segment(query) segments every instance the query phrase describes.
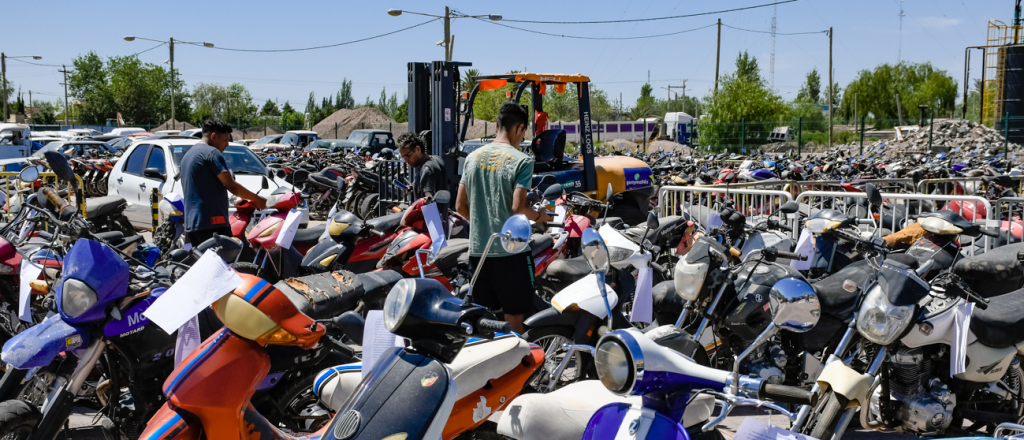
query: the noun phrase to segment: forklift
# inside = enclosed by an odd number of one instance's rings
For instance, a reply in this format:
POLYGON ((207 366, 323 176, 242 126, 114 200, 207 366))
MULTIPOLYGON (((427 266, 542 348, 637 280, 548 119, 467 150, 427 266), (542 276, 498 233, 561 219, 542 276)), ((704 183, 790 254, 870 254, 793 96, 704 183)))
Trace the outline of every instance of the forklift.
POLYGON ((578 191, 603 202, 612 204, 606 216, 620 218, 627 224, 643 224, 650 209, 650 200, 655 194, 651 169, 645 161, 626 156, 595 157, 592 133, 588 77, 578 74, 571 75, 522 73, 473 77, 475 85, 472 91, 459 93, 458 88, 460 82, 459 67, 469 67, 471 63, 435 61, 431 63, 408 63, 409 95, 409 132, 428 134, 431 153, 444 161, 451 193, 456 194, 464 161, 468 153, 465 136, 469 123, 473 118, 473 104, 478 92, 515 84, 515 90, 506 94, 510 101, 518 103, 529 88, 535 112, 543 112, 543 98, 548 92, 565 93, 567 87, 577 86, 580 124, 580 158, 565 157, 565 129, 557 128, 537 132, 537 124, 533 124, 533 138, 528 147, 534 158, 534 185, 538 185, 545 175, 553 175, 567 192, 578 191))

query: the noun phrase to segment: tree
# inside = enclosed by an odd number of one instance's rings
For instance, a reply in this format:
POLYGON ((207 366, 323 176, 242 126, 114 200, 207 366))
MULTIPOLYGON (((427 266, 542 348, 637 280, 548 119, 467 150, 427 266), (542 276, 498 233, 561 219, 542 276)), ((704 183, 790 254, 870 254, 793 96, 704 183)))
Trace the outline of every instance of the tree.
POLYGON ((466 71, 461 73, 462 77, 461 83, 460 85, 461 91, 467 92, 471 92, 476 83, 473 77, 480 76, 480 73, 478 69, 467 69, 466 71))
POLYGON ((180 119, 189 119, 191 108, 188 94, 184 92, 184 82, 177 73, 172 85, 169 71, 160 66, 139 61, 138 56, 110 57, 105 62, 92 51, 73 60, 74 70, 68 77, 69 94, 82 104, 80 110, 80 123, 102 124, 120 112, 127 122, 134 124, 159 124, 170 115, 170 91, 174 88, 176 116, 180 119))
POLYGON ((393 117, 395 122, 402 123, 408 122, 408 98, 406 98, 401 105, 397 107, 396 113, 393 117))
POLYGON ((319 118, 320 108, 316 103, 314 95, 314 92, 310 92, 306 106, 305 110, 305 114, 310 118, 310 124, 314 125, 322 119, 319 118))
POLYGON ((239 83, 234 83, 229 86, 217 84, 198 83, 193 89, 192 95, 195 105, 195 110, 192 116, 193 124, 197 125, 210 118, 218 118, 230 124, 251 124, 257 113, 257 108, 252 102, 252 96, 245 86, 239 83))
POLYGON ((294 109, 287 100, 282 108, 282 112, 280 122, 281 128, 286 129, 284 130, 298 129, 304 126, 305 120, 305 116, 294 109))
POLYGON ((766 87, 763 81, 755 80, 756 76, 751 76, 751 65, 756 66, 756 60, 741 55, 737 60, 737 71, 727 75, 722 79, 718 93, 710 92, 705 99, 704 111, 709 116, 701 121, 699 131, 700 143, 719 150, 742 143, 749 146, 765 143, 768 133, 787 111, 782 98, 766 87))
POLYGON ((33 124, 56 124, 57 120, 56 116, 57 108, 52 102, 36 100, 33 100, 32 107, 36 108, 36 111, 31 115, 33 124))
POLYGON ((801 87, 797 95, 797 100, 815 104, 819 103, 821 88, 821 79, 816 67, 806 74, 806 79, 804 83, 801 87))
POLYGON ((957 81, 943 70, 935 69, 929 62, 921 63, 901 62, 895 65, 882 64, 871 70, 861 70, 855 79, 848 84, 835 115, 840 118, 858 119, 870 113, 874 115, 876 128, 892 127, 899 118, 896 102, 896 94, 900 94, 900 102, 904 117, 912 116, 911 109, 917 109, 918 105, 928 105, 932 113, 939 114, 948 114, 953 111, 957 94, 957 81), (855 96, 857 101, 857 114, 853 113, 855 96))
POLYGON ((281 110, 277 106, 272 100, 268 99, 260 111, 260 116, 281 116, 281 110))
POLYGON ((352 94, 352 81, 343 79, 341 88, 337 93, 335 101, 336 107, 339 109, 353 109, 357 107, 352 94))
POLYGON ((633 119, 642 119, 642 118, 658 116, 659 108, 658 110, 657 101, 653 95, 653 88, 649 83, 645 83, 641 88, 641 92, 640 96, 637 100, 635 105, 630 112, 630 117, 633 119))
POLYGON ((742 81, 752 82, 757 83, 761 82, 759 66, 756 57, 751 56, 745 51, 738 55, 735 63, 737 69, 735 73, 736 78, 742 81))

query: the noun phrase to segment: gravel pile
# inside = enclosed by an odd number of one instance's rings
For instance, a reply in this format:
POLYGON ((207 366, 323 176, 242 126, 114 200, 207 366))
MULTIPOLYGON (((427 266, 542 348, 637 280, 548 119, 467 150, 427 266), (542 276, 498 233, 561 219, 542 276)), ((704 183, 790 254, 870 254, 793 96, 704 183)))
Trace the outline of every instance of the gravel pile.
POLYGON ((317 124, 313 128, 322 139, 346 139, 353 130, 364 129, 381 129, 386 130, 391 129, 395 134, 407 131, 409 125, 397 123, 375 108, 369 107, 364 107, 356 109, 340 109, 317 124))
MULTIPOLYGON (((946 120, 935 122, 931 135, 931 145, 929 149, 929 128, 926 126, 904 135, 901 140, 892 139, 872 142, 865 142, 864 147, 865 154, 872 151, 874 158, 893 159, 916 153, 926 153, 930 148, 933 152, 942 151, 954 151, 959 147, 961 152, 976 152, 980 154, 988 153, 994 155, 1004 152, 1004 138, 1000 131, 966 120, 946 120)), ((859 141, 837 147, 853 154, 859 153, 860 145, 859 141)), ((1024 155, 1024 148, 1017 144, 1011 143, 1007 146, 1011 154, 1024 155)))
POLYGON ((177 121, 175 125, 172 128, 172 122, 175 120, 169 119, 164 123, 148 131, 154 133, 159 131, 168 130, 187 130, 191 129, 198 128, 187 122, 177 121))

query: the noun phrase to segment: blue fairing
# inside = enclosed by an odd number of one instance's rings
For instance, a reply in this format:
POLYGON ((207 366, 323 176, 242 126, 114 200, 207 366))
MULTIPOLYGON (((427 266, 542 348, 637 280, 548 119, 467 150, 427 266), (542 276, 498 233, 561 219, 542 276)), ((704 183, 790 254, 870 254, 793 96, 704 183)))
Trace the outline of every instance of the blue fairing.
MULTIPOLYGON (((614 439, 624 421, 631 405, 624 403, 614 403, 605 406, 598 410, 590 419, 582 437, 583 440, 591 440, 614 439)), ((655 417, 644 439, 675 440, 689 440, 689 436, 685 429, 678 423, 661 414, 655 413, 655 417)))
POLYGON ((105 319, 107 306, 112 302, 126 295, 129 278, 129 266, 120 256, 107 246, 98 242, 85 239, 79 239, 65 257, 62 278, 56 289, 56 299, 59 313, 68 323, 81 323, 105 319), (63 311, 63 282, 69 279, 76 279, 82 281, 94 290, 98 301, 78 317, 71 318, 63 311))
POLYGON ((88 347, 93 342, 89 333, 83 329, 79 329, 67 323, 59 315, 52 315, 39 324, 31 327, 7 341, 4 345, 2 354, 0 358, 3 362, 8 363, 19 369, 27 369, 49 365, 60 352, 88 347))

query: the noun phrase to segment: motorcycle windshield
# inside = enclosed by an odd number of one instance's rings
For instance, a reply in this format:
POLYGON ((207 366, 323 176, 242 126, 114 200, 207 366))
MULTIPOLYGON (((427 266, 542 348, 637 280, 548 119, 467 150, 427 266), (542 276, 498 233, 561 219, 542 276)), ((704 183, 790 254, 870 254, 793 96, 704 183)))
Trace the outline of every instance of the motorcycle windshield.
POLYGON ((73 326, 64 321, 59 315, 52 315, 39 324, 31 327, 7 341, 4 345, 0 359, 18 369, 27 369, 49 365, 57 355, 61 352, 87 347, 92 344, 92 337, 88 332, 73 326))
POLYGON ((672 440, 689 440, 690 437, 682 425, 657 412, 652 418, 642 415, 640 408, 633 408, 628 404, 619 402, 607 405, 598 410, 590 419, 582 437, 583 440, 602 440, 620 438, 672 440))

